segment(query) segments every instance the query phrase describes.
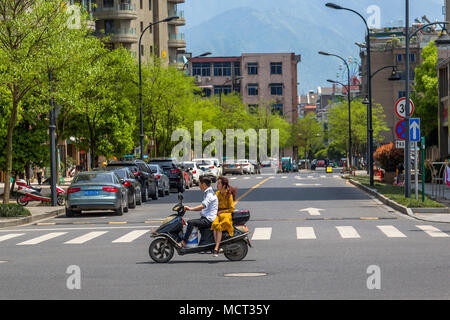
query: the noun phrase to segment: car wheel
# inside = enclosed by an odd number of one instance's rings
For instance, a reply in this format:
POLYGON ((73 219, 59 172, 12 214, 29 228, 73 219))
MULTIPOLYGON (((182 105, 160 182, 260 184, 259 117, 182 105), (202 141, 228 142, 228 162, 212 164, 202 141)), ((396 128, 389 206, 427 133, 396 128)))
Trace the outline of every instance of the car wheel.
POLYGON ((115 214, 119 216, 122 216, 124 211, 123 207, 123 203, 121 201, 119 208, 118 207, 115 211, 115 214))
POLYGON ((136 198, 137 196, 136 204, 138 205, 142 205, 142 194, 139 188, 136 192, 136 198))
POLYGON ((142 191, 142 202, 147 202, 148 200, 148 190, 147 186, 144 186, 143 190, 142 191))
POLYGON ((151 196, 152 200, 158 200, 159 198, 159 194, 157 186, 155 184, 154 188, 154 192, 151 196))
POLYGON ((65 211, 66 217, 73 217, 75 216, 75 212, 72 210, 66 208, 65 211))
POLYGON ((136 208, 137 202, 137 194, 135 190, 132 201, 129 205, 129 208, 133 209, 136 208))

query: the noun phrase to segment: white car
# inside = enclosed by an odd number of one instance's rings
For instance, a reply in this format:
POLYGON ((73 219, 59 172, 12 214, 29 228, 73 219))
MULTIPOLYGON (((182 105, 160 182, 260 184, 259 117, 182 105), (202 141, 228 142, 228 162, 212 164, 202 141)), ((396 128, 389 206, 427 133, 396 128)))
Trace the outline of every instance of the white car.
POLYGON ((215 182, 220 175, 220 168, 218 167, 213 159, 193 159, 193 162, 195 162, 197 166, 200 170, 200 175, 203 176, 207 176, 211 178, 215 182))
POLYGON ((199 185, 199 179, 201 175, 200 170, 197 165, 196 162, 191 161, 189 162, 183 162, 182 164, 185 168, 190 170, 193 176, 193 182, 195 185, 199 185))
POLYGON ((237 160, 239 161, 237 162, 240 163, 243 169, 243 172, 249 174, 255 174, 255 169, 254 165, 248 160, 246 159, 237 160))

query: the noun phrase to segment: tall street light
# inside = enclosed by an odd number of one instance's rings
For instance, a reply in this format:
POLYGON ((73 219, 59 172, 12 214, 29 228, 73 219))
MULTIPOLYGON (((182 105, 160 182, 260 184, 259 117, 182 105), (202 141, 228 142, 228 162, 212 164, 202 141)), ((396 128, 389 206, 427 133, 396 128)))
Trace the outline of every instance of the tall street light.
MULTIPOLYGON (((410 35, 409 22, 409 0, 405 0, 405 10, 406 8, 405 17, 406 15, 405 33, 406 47, 405 45, 406 62, 405 60, 406 77, 405 90, 406 94, 405 117, 404 121, 405 125, 405 145, 404 160, 405 174, 404 193, 406 198, 410 198, 411 194, 411 175, 410 168, 411 170, 410 155, 410 94, 410 42, 413 36, 423 29, 431 25, 442 24, 449 24, 446 22, 436 22, 427 24, 423 26, 411 34, 410 35)), ((436 41, 436 45, 447 45, 450 41, 448 34, 444 31, 442 35, 436 41)))
POLYGON ((347 88, 348 108, 349 130, 349 146, 348 155, 349 153, 348 166, 350 168, 352 168, 352 140, 351 119, 351 85, 350 72, 350 68, 347 61, 342 57, 338 55, 320 51, 319 53, 320 55, 331 56, 335 57, 343 61, 346 66, 347 70, 348 85, 347 88))
POLYGON ((188 65, 191 60, 198 58, 204 57, 213 54, 210 52, 206 52, 204 53, 203 53, 197 56, 193 57, 192 57, 188 59, 187 60, 183 67, 183 70, 186 70, 186 66, 188 65))
POLYGON ((139 58, 138 56, 139 66, 139 91, 140 113, 140 159, 143 160, 144 158, 144 139, 143 116, 143 109, 142 88, 142 82, 141 59, 141 54, 142 56, 141 49, 141 44, 142 38, 146 30, 147 30, 153 26, 158 24, 160 23, 167 22, 178 19, 180 17, 176 16, 173 16, 157 22, 151 23, 142 31, 139 39, 138 48, 138 52, 139 58))
POLYGON ((349 11, 359 16, 363 21, 366 27, 367 33, 366 37, 367 51, 367 76, 368 99, 369 103, 368 108, 368 115, 367 119, 368 123, 368 149, 369 167, 370 185, 373 186, 374 184, 374 171, 373 167, 374 163, 373 158, 373 138, 372 115, 372 93, 371 80, 369 76, 371 73, 371 63, 370 40, 370 29, 366 20, 360 13, 352 9, 346 8, 333 3, 327 3, 326 7, 337 10, 344 10, 349 11))

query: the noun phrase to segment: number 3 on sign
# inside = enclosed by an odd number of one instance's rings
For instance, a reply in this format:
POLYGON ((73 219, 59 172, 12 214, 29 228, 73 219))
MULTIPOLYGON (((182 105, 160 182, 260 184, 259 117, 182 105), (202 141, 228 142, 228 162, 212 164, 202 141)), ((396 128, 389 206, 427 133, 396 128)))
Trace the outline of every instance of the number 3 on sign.
MULTIPOLYGON (((404 119, 406 115, 406 99, 405 97, 400 99, 396 102, 395 109, 395 111, 398 117, 402 119, 404 119)), ((409 116, 411 116, 413 114, 414 110, 414 105, 412 100, 410 98, 410 112, 409 116)))

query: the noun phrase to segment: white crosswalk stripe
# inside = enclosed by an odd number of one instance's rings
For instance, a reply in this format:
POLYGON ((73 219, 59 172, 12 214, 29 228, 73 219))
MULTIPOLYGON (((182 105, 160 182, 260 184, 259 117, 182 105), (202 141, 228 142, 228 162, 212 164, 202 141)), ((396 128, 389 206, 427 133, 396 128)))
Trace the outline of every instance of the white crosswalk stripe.
POLYGON ((450 235, 449 235, 434 227, 429 225, 418 225, 415 227, 417 227, 422 230, 430 236, 434 238, 437 237, 450 237, 450 235))
POLYGON ((66 232, 54 232, 52 233, 46 234, 29 240, 16 244, 19 245, 35 245, 41 243, 45 241, 50 240, 63 235, 68 233, 66 232))
POLYGON ((103 231, 99 232, 91 232, 84 235, 65 242, 65 244, 81 244, 86 243, 86 242, 96 238, 108 232, 106 231, 103 231))
POLYGON ((111 242, 114 243, 130 243, 147 233, 150 231, 148 230, 134 230, 136 231, 132 231, 117 239, 111 242))
POLYGON ((341 237, 345 239, 354 238, 360 238, 360 236, 354 227, 350 226, 336 226, 336 228, 341 236, 341 237))
POLYGON ((252 240, 270 240, 272 231, 272 228, 255 228, 252 238, 252 240))
POLYGON ((0 242, 15 238, 21 236, 25 234, 21 233, 18 233, 20 234, 9 234, 2 236, 0 236, 0 242))
POLYGON ((296 230, 297 235, 297 239, 316 239, 316 234, 315 236, 314 228, 310 227, 297 227, 296 230))
POLYGON ((377 226, 377 228, 381 230, 387 237, 392 238, 406 238, 406 235, 401 232, 396 228, 393 226, 387 225, 385 226, 377 226))

